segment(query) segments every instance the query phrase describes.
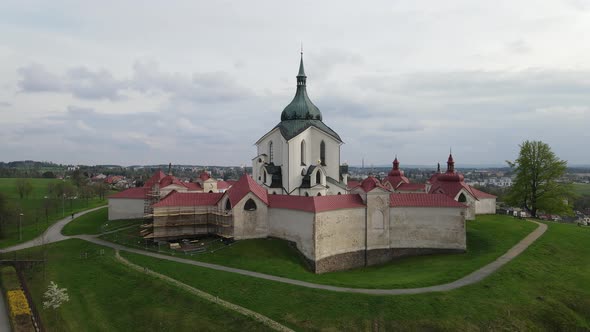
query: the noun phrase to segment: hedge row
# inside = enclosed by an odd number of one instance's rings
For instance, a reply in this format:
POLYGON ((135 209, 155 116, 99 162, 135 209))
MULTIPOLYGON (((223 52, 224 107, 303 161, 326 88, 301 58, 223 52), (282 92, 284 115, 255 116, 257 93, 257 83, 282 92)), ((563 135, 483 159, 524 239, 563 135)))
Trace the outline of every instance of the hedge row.
POLYGON ((14 331, 34 331, 30 307, 26 297, 23 291, 15 269, 13 266, 4 266, 0 268, 0 283, 2 290, 6 295, 7 303, 10 315, 10 320, 14 331))

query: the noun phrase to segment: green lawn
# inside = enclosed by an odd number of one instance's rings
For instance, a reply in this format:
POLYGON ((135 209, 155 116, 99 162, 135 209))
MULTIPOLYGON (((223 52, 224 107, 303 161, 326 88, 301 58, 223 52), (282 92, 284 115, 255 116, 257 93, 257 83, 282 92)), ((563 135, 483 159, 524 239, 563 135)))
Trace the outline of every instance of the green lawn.
POLYGON ((108 232, 127 227, 143 223, 143 219, 108 221, 108 209, 105 207, 76 218, 65 226, 62 231, 62 234, 67 235, 92 234, 99 234, 104 232, 108 232))
POLYGON ((289 326, 302 330, 356 331, 385 330, 452 330, 590 330, 590 233, 590 229, 564 224, 550 224, 547 232, 521 255, 481 282, 449 292, 396 296, 376 296, 340 293, 310 289, 166 261, 129 253, 122 255, 135 263, 162 273, 227 300, 261 313, 289 326))
POLYGON ((20 200, 15 185, 17 178, 0 178, 0 191, 7 196, 9 206, 16 211, 22 211, 23 215, 21 219, 22 229, 22 241, 19 241, 19 232, 18 225, 19 221, 18 214, 10 216, 8 219, 3 221, 0 242, 0 249, 33 239, 47 229, 50 225, 64 217, 83 210, 107 204, 107 200, 101 200, 97 198, 87 200, 81 199, 67 199, 63 200, 55 198, 49 197, 47 193, 49 183, 56 183, 62 181, 58 179, 48 179, 36 178, 30 179, 33 186, 32 194, 20 200))
POLYGON ((574 192, 580 195, 590 195, 590 184, 576 183, 574 183, 573 186, 574 192))
MULTIPOLYGON (((276 239, 264 239, 244 240, 212 253, 196 254, 187 258, 229 266, 317 283, 360 288, 408 288, 428 286, 454 281, 474 271, 499 257, 537 227, 536 225, 506 216, 498 215, 478 216, 477 221, 468 221, 467 226, 468 251, 464 254, 452 254, 412 257, 399 260, 382 265, 317 275, 308 270, 298 252, 285 241, 276 239)), ((138 229, 129 229, 117 234, 111 234, 103 238, 127 245, 134 245, 139 248, 145 248, 144 242, 131 235, 137 234, 138 229)), ((165 253, 171 253, 168 249, 165 253)))
MULTIPOLYGON (((268 330, 266 327, 248 318, 201 299, 165 282, 138 272, 127 267, 115 260, 113 250, 88 243, 81 240, 68 240, 47 246, 48 263, 44 271, 41 265, 27 272, 29 286, 33 295, 34 301, 41 314, 43 323, 48 331, 185 331, 268 330), (62 306, 56 315, 51 311, 42 309, 42 296, 50 281, 54 281, 60 286, 68 289, 70 301, 62 306), (100 249, 104 249, 104 255, 100 254, 100 249)), ((34 249, 18 253, 18 257, 31 258, 42 257, 42 249, 34 249)))

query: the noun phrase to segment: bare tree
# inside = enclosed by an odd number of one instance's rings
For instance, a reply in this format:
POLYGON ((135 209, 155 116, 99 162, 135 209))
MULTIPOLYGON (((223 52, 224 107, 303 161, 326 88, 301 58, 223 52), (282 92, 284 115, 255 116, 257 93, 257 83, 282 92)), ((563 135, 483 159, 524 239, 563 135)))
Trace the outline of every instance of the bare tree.
POLYGON ((31 192, 33 188, 30 179, 22 178, 18 178, 16 181, 16 189, 21 199, 28 196, 31 192))

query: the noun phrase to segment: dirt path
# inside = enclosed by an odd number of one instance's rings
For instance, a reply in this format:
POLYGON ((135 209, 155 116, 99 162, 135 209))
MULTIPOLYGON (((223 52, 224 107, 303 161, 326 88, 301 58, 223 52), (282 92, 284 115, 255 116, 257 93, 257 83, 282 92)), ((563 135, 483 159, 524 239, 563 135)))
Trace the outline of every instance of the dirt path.
POLYGON ((240 306, 220 299, 217 297, 183 283, 177 280, 132 263, 120 256, 118 249, 115 255, 119 261, 135 270, 155 277, 177 286, 189 292, 190 293, 208 301, 218 304, 230 310, 234 311, 251 318, 277 331, 294 331, 289 328, 265 316, 240 306))
MULTIPOLYGON (((81 235, 68 237, 61 234, 61 229, 72 219, 66 218, 51 226, 44 234, 46 243, 55 242, 70 238, 77 238, 118 250, 125 251, 156 258, 191 265, 227 272, 304 287, 339 292, 384 295, 419 294, 424 293, 448 291, 476 283, 487 277, 528 248, 531 244, 544 234, 548 225, 531 220, 527 221, 536 223, 538 227, 503 255, 494 261, 484 266, 468 275, 449 283, 426 287, 403 289, 372 289, 341 287, 319 284, 281 277, 266 274, 257 272, 197 261, 145 251, 127 247, 100 239, 95 235, 81 235)), ((31 241, 1 250, 0 253, 13 251, 36 246, 42 244, 40 237, 31 241)), ((77 216, 93 211, 102 207, 80 212, 77 216)))

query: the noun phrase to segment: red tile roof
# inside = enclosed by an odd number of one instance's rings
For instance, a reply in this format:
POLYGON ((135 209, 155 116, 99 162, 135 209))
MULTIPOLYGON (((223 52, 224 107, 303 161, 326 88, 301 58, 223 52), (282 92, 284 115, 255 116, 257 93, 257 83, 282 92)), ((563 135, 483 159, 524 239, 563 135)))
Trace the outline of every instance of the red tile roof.
POLYGON ((425 184, 413 183, 401 183, 396 189, 396 190, 403 191, 420 191, 425 192, 425 184))
POLYGON ((268 196, 267 191, 253 180, 248 174, 244 174, 227 192, 228 193, 231 205, 234 206, 245 196, 250 192, 251 192, 268 205, 268 196))
POLYGON ((347 184, 347 187, 350 189, 360 186, 360 181, 353 180, 349 180, 347 184))
POLYGON ((188 190, 195 191, 202 191, 203 189, 199 183, 193 182, 187 182, 189 183, 184 183, 188 190))
POLYGON ((388 182, 391 184, 392 188, 394 188, 395 189, 398 185, 406 183, 410 183, 409 179, 407 177, 403 176, 403 172, 401 175, 389 175, 383 179, 383 183, 388 182))
POLYGON ((211 178, 211 176, 206 172, 202 172, 199 176, 199 178, 203 181, 205 181, 211 178))
MULTIPOLYGON (((453 198, 463 189, 468 193, 475 199, 477 200, 478 196, 473 192, 473 188, 464 182, 464 176, 460 173, 452 171, 448 171, 445 173, 438 173, 431 177, 431 181, 432 185, 430 189, 429 193, 442 193, 447 195, 452 198, 453 198)), ((451 155, 449 158, 452 159, 451 155)))
POLYGON ((150 191, 150 188, 142 187, 133 187, 135 188, 130 188, 120 192, 114 194, 109 196, 108 198, 111 199, 111 198, 118 199, 144 199, 149 191, 150 191))
POLYGON ((159 183, 161 189, 165 187, 173 184, 185 187, 187 187, 187 185, 175 177, 171 175, 168 175, 161 179, 159 183))
POLYGON ((155 185, 155 184, 159 184, 160 180, 162 180, 166 175, 160 170, 158 170, 144 185, 144 187, 151 187, 155 185))
POLYGON ((236 183, 238 182, 235 180, 225 180, 225 182, 229 184, 231 186, 235 184, 236 183))
POLYGON ((218 190, 227 189, 231 186, 230 183, 229 183, 225 181, 217 181, 217 188, 218 190))
POLYGON ((315 196, 308 197, 304 196, 276 195, 268 195, 270 208, 277 208, 297 210, 311 212, 321 212, 341 209, 358 208, 364 208, 366 207, 361 198, 358 194, 347 194, 343 195, 315 196))
POLYGON ((165 197, 159 202, 153 205, 153 207, 174 207, 197 206, 211 206, 215 205, 223 195, 222 193, 202 193, 180 192, 173 191, 165 197))
POLYGON ((389 191, 389 189, 388 189, 382 185, 378 179, 372 176, 369 176, 361 182, 360 187, 364 190, 362 191, 368 192, 378 187, 384 190, 389 191))
POLYGON ((483 198, 481 199, 490 198, 497 198, 497 196, 487 193, 484 192, 477 189, 473 187, 471 187, 472 192, 476 195, 477 198, 483 198))
POLYGON ((396 194, 394 193, 390 195, 390 207, 442 207, 465 208, 466 206, 443 194, 424 194, 416 193, 396 194))

